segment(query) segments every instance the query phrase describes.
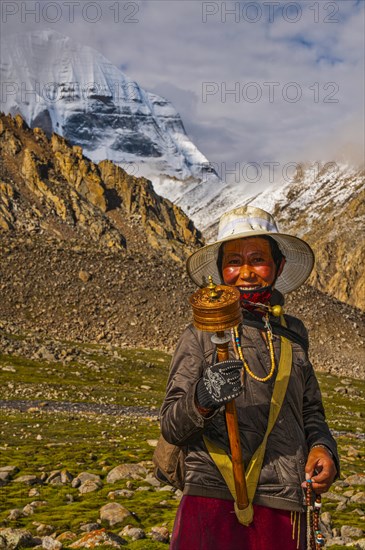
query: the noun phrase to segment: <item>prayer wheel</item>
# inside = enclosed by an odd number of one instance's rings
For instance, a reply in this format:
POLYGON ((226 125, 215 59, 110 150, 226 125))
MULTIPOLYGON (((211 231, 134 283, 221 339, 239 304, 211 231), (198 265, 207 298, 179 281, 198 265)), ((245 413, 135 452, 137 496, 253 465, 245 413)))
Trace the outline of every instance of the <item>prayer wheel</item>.
POLYGON ((220 332, 231 328, 239 324, 242 319, 241 309, 239 300, 240 294, 237 288, 221 285, 214 286, 212 279, 207 287, 200 289, 191 296, 189 300, 193 311, 193 320, 194 326, 200 330, 208 332, 220 332))
MULTIPOLYGON (((224 331, 238 325, 242 319, 242 313, 240 303, 240 293, 237 288, 220 285, 215 285, 209 276, 209 285, 195 292, 189 299, 193 312, 193 322, 195 327, 200 330, 213 333, 212 340, 217 346, 218 361, 223 361, 229 359, 228 344, 231 338, 224 331)), ((236 495, 236 504, 239 509, 245 509, 249 505, 245 476, 244 467, 240 442, 236 407, 234 400, 225 405, 225 414, 230 447, 236 495)))

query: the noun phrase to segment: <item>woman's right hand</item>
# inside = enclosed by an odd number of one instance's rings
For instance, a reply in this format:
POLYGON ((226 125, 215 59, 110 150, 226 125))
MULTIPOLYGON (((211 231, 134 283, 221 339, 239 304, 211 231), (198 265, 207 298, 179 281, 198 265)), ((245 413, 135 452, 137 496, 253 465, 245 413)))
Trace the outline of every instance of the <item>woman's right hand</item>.
POLYGON ((243 365, 241 361, 235 360, 227 360, 210 366, 205 371, 202 378, 198 382, 196 390, 196 399, 199 406, 209 409, 215 409, 226 403, 231 401, 237 397, 242 393, 243 389, 241 373, 243 365))

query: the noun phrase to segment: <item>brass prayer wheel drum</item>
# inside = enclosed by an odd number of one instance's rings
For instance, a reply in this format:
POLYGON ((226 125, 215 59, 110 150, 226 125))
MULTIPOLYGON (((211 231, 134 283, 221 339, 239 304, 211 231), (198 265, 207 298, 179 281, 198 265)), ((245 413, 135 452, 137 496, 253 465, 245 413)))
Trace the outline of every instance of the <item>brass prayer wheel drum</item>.
POLYGON ((242 318, 240 303, 240 292, 236 288, 223 285, 214 285, 210 276, 210 283, 207 287, 200 289, 193 294, 189 299, 193 312, 193 320, 194 326, 200 330, 208 332, 218 332, 226 330, 235 326, 241 322, 242 318))

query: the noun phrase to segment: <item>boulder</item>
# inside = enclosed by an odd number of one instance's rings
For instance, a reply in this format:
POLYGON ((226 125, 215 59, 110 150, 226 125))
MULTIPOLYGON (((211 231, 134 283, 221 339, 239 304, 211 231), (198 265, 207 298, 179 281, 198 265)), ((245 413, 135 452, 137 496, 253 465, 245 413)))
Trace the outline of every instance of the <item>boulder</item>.
POLYGON ((163 526, 162 527, 158 526, 154 526, 156 527, 152 527, 150 535, 151 534, 152 539, 159 542, 168 544, 169 542, 169 532, 167 528, 163 526))
POLYGON ((41 479, 39 478, 35 475, 22 475, 24 476, 20 476, 14 479, 13 482, 18 483, 22 483, 27 485, 31 485, 40 484, 42 483, 41 479))
POLYGON ((4 466, 0 467, 0 474, 1 472, 5 472, 7 473, 11 476, 19 472, 19 468, 16 466, 8 465, 10 466, 4 466))
POLYGON ((11 477, 10 473, 8 472, 4 472, 0 471, 0 487, 5 485, 10 481, 11 477))
POLYGON ((9 515, 7 517, 8 520, 11 521, 15 521, 24 516, 23 511, 24 510, 18 509, 13 509, 9 511, 9 515))
POLYGON ((133 464, 128 463, 122 464, 117 466, 108 473, 107 478, 107 483, 114 483, 122 479, 140 479, 146 476, 148 472, 144 467, 139 464, 133 464))
POLYGON ((35 541, 33 537, 29 531, 24 530, 20 529, 4 528, 0 528, 0 550, 16 550, 22 548, 29 548, 35 546, 35 541))
POLYGON ((62 542, 59 541, 49 536, 45 536, 42 540, 42 548, 46 550, 61 550, 63 547, 62 542))
POLYGON ((80 530, 84 532, 89 532, 97 530, 101 529, 100 528, 100 524, 96 523, 86 523, 88 524, 84 524, 80 525, 80 530))
POLYGON ((153 475, 150 474, 148 474, 144 481, 148 483, 154 487, 158 487, 161 485, 160 481, 156 479, 153 475))
POLYGON ((70 531, 65 531, 56 537, 56 541, 57 540, 60 542, 68 542, 77 539, 77 535, 74 533, 70 531))
POLYGON ((73 475, 66 469, 62 469, 60 474, 61 478, 61 483, 64 484, 71 483, 73 479, 73 475))
POLYGON ((100 482, 101 484, 101 479, 99 475, 93 474, 86 472, 81 472, 81 473, 77 475, 75 479, 81 480, 79 481, 82 483, 83 483, 88 480, 90 480, 96 482, 100 482))
POLYGON ((103 506, 100 510, 100 516, 101 520, 107 521, 111 527, 112 526, 121 523, 128 517, 131 516, 131 512, 119 503, 113 502, 114 503, 109 503, 103 506))
POLYGON ((58 470, 54 471, 52 471, 47 478, 46 481, 47 484, 60 485, 62 484, 61 479, 61 472, 58 470))
POLYGON ((365 475, 363 474, 353 474, 345 479, 346 483, 347 483, 352 486, 357 485, 361 485, 365 486, 365 475))
POLYGON ((89 548, 93 549, 103 545, 113 548, 119 549, 127 542, 119 536, 112 533, 108 532, 104 529, 100 529, 86 534, 80 539, 76 541, 69 546, 71 548, 89 548))
POLYGON ((353 502, 363 504, 365 503, 365 492, 361 491, 352 496, 350 500, 353 502))
POLYGON ((35 508, 30 504, 26 504, 28 505, 25 505, 22 511, 23 515, 26 516, 33 515, 35 510, 35 508))
POLYGON ((346 537, 357 538, 361 537, 364 533, 362 529, 348 525, 345 525, 341 526, 341 537, 344 538, 346 537))
POLYGON ((324 497, 331 501, 343 502, 347 502, 348 499, 342 495, 331 492, 324 493, 324 497))
POLYGON ((146 538, 145 532, 140 528, 135 527, 131 525, 126 525, 123 529, 119 534, 121 537, 126 536, 132 539, 132 541, 138 540, 146 538))
POLYGON ((100 482, 96 482, 92 480, 86 480, 85 482, 81 484, 78 488, 80 494, 85 494, 90 492, 94 492, 102 487, 102 484, 100 480, 100 482))
POLYGON ((345 546, 349 543, 351 543, 352 546, 352 540, 349 538, 337 537, 333 537, 335 538, 329 539, 326 542, 326 548, 328 548, 332 546, 345 546))

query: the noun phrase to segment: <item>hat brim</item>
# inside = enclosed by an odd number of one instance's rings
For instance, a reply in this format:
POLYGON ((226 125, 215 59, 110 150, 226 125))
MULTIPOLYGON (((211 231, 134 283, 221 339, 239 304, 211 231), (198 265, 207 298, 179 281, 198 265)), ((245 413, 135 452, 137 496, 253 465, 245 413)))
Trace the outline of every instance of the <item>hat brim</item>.
POLYGON ((226 237, 203 247, 192 254, 187 260, 187 271, 192 281, 200 287, 207 286, 209 282, 208 277, 212 276, 214 283, 219 284, 224 283, 219 272, 217 263, 219 250, 221 244, 233 240, 250 237, 269 236, 274 239, 277 243, 286 260, 283 270, 275 282, 275 288, 279 291, 284 294, 288 293, 296 289, 304 283, 309 276, 314 266, 314 254, 310 246, 304 241, 297 237, 281 233, 272 233, 265 231, 247 231, 226 237))

